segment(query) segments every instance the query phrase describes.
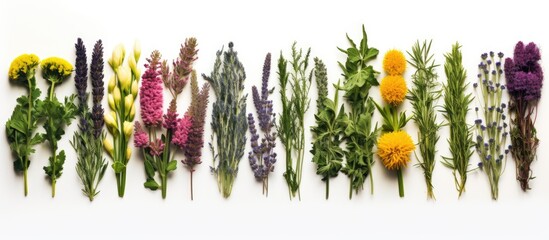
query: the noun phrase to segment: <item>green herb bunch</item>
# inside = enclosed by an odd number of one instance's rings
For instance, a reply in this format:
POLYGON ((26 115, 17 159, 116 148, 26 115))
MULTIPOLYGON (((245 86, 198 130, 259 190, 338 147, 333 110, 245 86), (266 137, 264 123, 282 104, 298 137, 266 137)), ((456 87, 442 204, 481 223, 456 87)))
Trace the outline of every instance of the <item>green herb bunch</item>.
POLYGON ((39 58, 33 54, 23 54, 13 60, 10 66, 9 73, 9 79, 13 82, 23 84, 27 89, 27 94, 17 98, 17 104, 11 116, 5 124, 7 137, 12 154, 15 156, 14 165, 15 172, 23 172, 24 182, 24 195, 27 196, 28 192, 27 172, 30 164, 30 157, 35 151, 34 146, 43 142, 44 139, 42 134, 35 133, 40 119, 39 113, 43 102, 39 99, 41 92, 36 86, 36 80, 35 76, 36 68, 39 64, 39 58))
POLYGON ((379 52, 376 48, 369 48, 367 41, 367 35, 364 26, 362 26, 362 39, 358 47, 347 34, 347 38, 351 46, 346 49, 337 48, 342 52, 348 55, 345 64, 339 63, 345 79, 344 85, 340 89, 346 92, 344 96, 350 107, 346 124, 346 128, 344 132, 346 140, 346 152, 345 150, 346 163, 341 171, 347 175, 350 179, 349 198, 352 198, 353 190, 357 193, 363 188, 366 179, 370 174, 370 186, 372 195, 374 190, 371 168, 374 163, 373 148, 376 142, 380 130, 376 125, 372 127, 372 119, 375 110, 375 106, 373 100, 369 95, 370 87, 379 85, 376 78, 379 73, 368 63, 376 58, 379 52))
POLYGON ((433 199, 435 198, 433 191, 432 175, 435 165, 436 145, 439 139, 438 131, 441 127, 441 123, 437 123, 435 107, 438 99, 441 97, 441 91, 436 81, 438 77, 435 69, 439 66, 434 63, 434 57, 430 52, 432 41, 425 41, 420 45, 418 40, 414 45, 408 54, 411 59, 408 63, 412 65, 416 70, 412 76, 413 82, 413 86, 408 97, 413 107, 413 119, 417 125, 419 130, 418 135, 418 142, 421 159, 416 156, 419 162, 418 166, 423 169, 425 179, 427 187, 427 197, 433 199))
POLYGON ((326 200, 329 196, 329 179, 337 176, 342 166, 345 153, 340 146, 343 141, 344 133, 346 127, 347 117, 344 110, 344 106, 339 107, 338 100, 338 94, 340 86, 338 81, 335 94, 334 100, 328 99, 328 82, 326 66, 319 58, 314 58, 315 66, 314 73, 318 89, 317 108, 317 113, 315 114, 316 126, 311 128, 314 135, 314 140, 311 152, 313 155, 313 161, 317 166, 317 174, 322 176, 322 180, 326 182, 326 200))
POLYGON ((279 122, 277 126, 278 133, 285 150, 286 170, 283 175, 288 186, 290 199, 297 196, 301 200, 300 185, 302 177, 303 162, 305 150, 305 116, 310 104, 309 93, 312 77, 312 71, 308 71, 308 67, 310 52, 310 47, 304 55, 302 49, 297 50, 297 44, 295 41, 292 46, 291 60, 286 60, 281 51, 281 55, 278 62, 278 74, 280 85, 280 91, 282 103, 282 112, 279 116, 279 122), (291 66, 291 73, 287 71, 287 66, 289 62, 291 66), (287 95, 290 91, 290 96, 287 95), (294 155, 296 157, 294 162, 294 155))
POLYGON ((50 179, 52 187, 52 197, 55 197, 56 183, 58 178, 62 176, 63 167, 66 157, 64 150, 58 151, 58 144, 65 132, 64 127, 68 126, 78 113, 78 107, 73 103, 77 95, 73 94, 69 97, 65 97, 64 102, 59 101, 55 93, 55 87, 70 77, 73 70, 72 64, 63 59, 55 57, 51 57, 43 60, 41 63, 41 67, 43 78, 47 80, 50 85, 48 90, 49 94, 43 102, 42 108, 39 115, 46 121, 43 126, 45 130, 43 137, 49 144, 52 155, 49 159, 49 165, 42 168, 50 179))
POLYGON ((82 40, 79 37, 75 45, 76 51, 75 76, 75 85, 79 102, 78 106, 79 126, 79 130, 75 132, 71 144, 76 152, 77 157, 76 170, 83 186, 82 192, 92 201, 99 192, 97 188, 105 173, 107 168, 107 164, 103 154, 104 123, 103 116, 104 110, 101 104, 104 94, 103 69, 104 65, 102 40, 98 40, 94 46, 90 68, 90 76, 92 88, 92 97, 93 105, 91 109, 88 105, 88 94, 87 90, 88 82, 88 69, 86 53, 86 49, 82 40))
POLYGON ((466 71, 462 64, 461 46, 457 43, 452 46, 452 51, 444 56, 446 60, 444 66, 447 82, 443 87, 444 95, 444 99, 443 114, 447 121, 450 128, 450 136, 448 140, 452 157, 443 157, 442 164, 451 169, 452 169, 456 187, 460 196, 465 191, 465 187, 469 165, 470 156, 474 153, 471 149, 474 144, 472 138, 472 130, 466 121, 467 114, 469 110, 469 105, 473 100, 472 95, 466 93, 467 86, 466 79, 466 71))
POLYGON ((248 128, 246 112, 246 101, 247 95, 243 95, 244 85, 244 81, 246 77, 243 65, 238 59, 237 52, 233 50, 233 43, 230 42, 228 51, 221 50, 217 52, 217 56, 213 70, 209 76, 202 74, 203 78, 210 83, 217 99, 213 104, 212 120, 211 124, 213 133, 211 137, 212 141, 209 143, 213 156, 213 166, 211 169, 213 173, 217 178, 219 190, 225 198, 229 197, 233 188, 233 184, 238 172, 238 166, 243 155, 246 142, 246 133, 248 128))

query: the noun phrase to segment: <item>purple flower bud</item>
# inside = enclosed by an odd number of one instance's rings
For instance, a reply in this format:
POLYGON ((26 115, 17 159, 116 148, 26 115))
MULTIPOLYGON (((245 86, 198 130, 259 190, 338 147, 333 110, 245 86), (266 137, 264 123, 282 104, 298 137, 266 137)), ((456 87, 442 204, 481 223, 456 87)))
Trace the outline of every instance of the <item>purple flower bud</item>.
POLYGON ((504 54, 501 52, 499 52, 498 55, 499 58, 503 58, 504 54))
POLYGON ((487 59, 488 55, 487 53, 483 53, 481 56, 482 59, 485 60, 487 59))
POLYGON ((478 86, 478 83, 474 83, 473 86, 475 88, 479 87, 478 86))

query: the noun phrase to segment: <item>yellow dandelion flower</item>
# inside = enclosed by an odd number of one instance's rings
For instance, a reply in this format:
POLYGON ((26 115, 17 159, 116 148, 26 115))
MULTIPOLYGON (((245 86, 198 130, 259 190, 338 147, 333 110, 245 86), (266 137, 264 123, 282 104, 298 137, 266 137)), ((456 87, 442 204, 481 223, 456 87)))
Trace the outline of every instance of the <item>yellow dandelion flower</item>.
POLYGON ((35 70, 39 63, 39 57, 34 54, 22 54, 13 60, 10 66, 8 75, 10 80, 17 81, 26 81, 33 76, 34 76, 35 70))
POLYGON ((42 70, 42 74, 44 78, 51 82, 56 83, 60 83, 70 76, 73 70, 73 66, 69 62, 64 59, 57 57, 52 57, 45 59, 41 62, 40 66, 42 70))
POLYGON ((385 54, 383 62, 383 68, 385 72, 389 75, 402 75, 404 72, 406 68, 406 60, 404 55, 401 51, 397 50, 390 50, 385 54))
POLYGON ((377 146, 378 150, 377 154, 378 154, 381 159, 384 166, 389 170, 398 170, 404 168, 410 160, 410 156, 411 152, 416 148, 409 134, 404 131, 396 131, 394 132, 386 133, 381 136, 378 140, 377 146))
POLYGON ((407 92, 407 88, 406 83, 404 77, 399 75, 395 76, 387 76, 383 78, 380 84, 380 90, 382 98, 388 103, 395 106, 401 104, 404 100, 407 92))

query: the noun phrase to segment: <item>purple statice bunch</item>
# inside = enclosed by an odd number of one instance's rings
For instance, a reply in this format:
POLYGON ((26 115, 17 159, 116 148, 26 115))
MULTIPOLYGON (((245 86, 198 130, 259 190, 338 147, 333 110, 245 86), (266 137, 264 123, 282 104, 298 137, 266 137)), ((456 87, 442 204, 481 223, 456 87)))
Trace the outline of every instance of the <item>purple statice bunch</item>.
POLYGON ((273 101, 268 99, 269 94, 273 93, 273 89, 269 89, 268 85, 271 63, 271 55, 269 52, 265 58, 263 69, 261 95, 256 86, 252 87, 253 102, 256 110, 259 128, 262 132, 264 137, 260 138, 252 112, 248 114, 248 123, 251 136, 251 141, 252 151, 250 151, 248 156, 250 165, 254 173, 255 178, 263 183, 263 194, 268 195, 268 177, 270 172, 273 172, 276 159, 276 154, 274 150, 276 143, 276 133, 271 131, 275 122, 275 115, 273 112, 273 101))
POLYGON ((506 120, 507 106, 502 101, 502 95, 505 88, 502 79, 504 75, 504 71, 502 67, 502 62, 504 54, 500 52, 497 55, 493 52, 481 54, 481 62, 478 66, 479 73, 477 81, 473 85, 479 106, 475 107, 475 111, 477 116, 475 123, 476 134, 475 149, 480 158, 479 166, 488 176, 491 189, 492 199, 497 200, 499 191, 498 187, 500 177, 505 169, 506 157, 510 147, 506 145, 508 133, 508 126, 506 120))
POLYGON ((529 180, 533 178, 530 166, 532 162, 536 157, 536 152, 539 142, 536 136, 535 121, 537 113, 537 105, 538 101, 541 97, 541 90, 543 83, 543 72, 539 62, 541 58, 540 49, 532 42, 525 46, 522 42, 518 42, 515 47, 513 59, 507 58, 504 65, 508 91, 510 96, 510 100, 509 109, 512 114, 510 136, 512 145, 511 152, 516 164, 516 177, 520 184, 523 191, 530 189, 529 184, 529 180))
POLYGON ((161 56, 160 52, 156 50, 152 52, 150 58, 145 66, 147 69, 141 78, 143 79, 140 91, 141 115, 144 127, 138 122, 135 123, 135 130, 134 145, 142 149, 145 159, 145 167, 147 179, 143 186, 152 190, 161 189, 163 198, 165 198, 167 193, 167 182, 169 173, 177 168, 177 162, 173 156, 178 149, 185 151, 193 122, 191 115, 185 114, 182 118, 177 112, 177 97, 182 91, 189 79, 191 74, 188 69, 192 70, 193 62, 196 58, 196 39, 192 38, 193 40, 188 39, 181 48, 179 58, 173 61, 173 69, 169 68, 166 60, 161 62, 161 56), (169 107, 164 115, 163 113, 163 93, 164 87, 168 89, 172 96, 169 107))

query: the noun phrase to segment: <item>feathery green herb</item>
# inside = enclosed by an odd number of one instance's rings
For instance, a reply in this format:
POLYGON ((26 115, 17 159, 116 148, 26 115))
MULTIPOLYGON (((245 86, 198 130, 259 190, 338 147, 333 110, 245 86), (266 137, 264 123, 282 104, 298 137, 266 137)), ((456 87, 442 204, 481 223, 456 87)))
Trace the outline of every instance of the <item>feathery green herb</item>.
POLYGON ((474 144, 472 138, 472 130, 466 121, 466 117, 469 110, 469 105, 473 100, 472 95, 466 93, 467 86, 466 79, 466 71, 462 64, 462 55, 460 49, 460 45, 457 43, 452 46, 452 51, 444 56, 446 60, 444 66, 447 82, 443 87, 444 95, 444 104, 442 112, 447 120, 450 128, 450 136, 448 140, 452 157, 443 157, 442 164, 451 169, 452 169, 456 187, 460 196, 465 190, 470 157, 474 153, 471 149, 474 144))
POLYGON ((341 171, 347 175, 350 179, 349 198, 352 198, 353 190, 357 193, 363 188, 366 179, 370 174, 370 185, 372 195, 373 193, 373 179, 371 173, 371 168, 374 163, 373 148, 376 142, 380 130, 377 125, 372 126, 372 119, 375 109, 374 103, 369 95, 370 87, 379 85, 376 78, 379 73, 368 63, 376 58, 379 52, 376 48, 369 48, 367 41, 367 35, 364 26, 362 26, 362 39, 358 47, 348 35, 346 36, 351 46, 346 49, 337 48, 342 52, 348 55, 345 64, 339 63, 345 79, 344 85, 340 89, 346 92, 344 96, 351 108, 347 119, 345 132, 346 144, 346 152, 345 150, 346 163, 341 171))
POLYGON ((420 45, 419 41, 414 44, 411 53, 407 52, 411 59, 408 63, 412 65, 417 71, 412 75, 413 81, 413 86, 408 97, 413 107, 413 119, 417 125, 419 130, 418 135, 418 142, 421 158, 416 156, 419 162, 418 166, 423 169, 427 188, 427 197, 434 199, 435 197, 433 192, 432 175, 435 166, 436 144, 439 140, 438 131, 441 127, 441 123, 437 123, 435 107, 437 101, 442 94, 436 81, 438 77, 436 73, 436 69, 439 65, 435 65, 434 57, 430 52, 432 41, 425 41, 420 45))
POLYGON ((314 58, 315 66, 314 73, 318 89, 317 110, 317 114, 315 114, 316 126, 310 128, 314 134, 314 138, 313 147, 311 151, 313 155, 313 161, 317 166, 317 174, 323 176, 322 180, 326 182, 326 200, 329 196, 329 181, 331 177, 336 177, 341 169, 345 152, 339 145, 343 142, 344 132, 346 127, 347 117, 344 110, 344 106, 339 107, 338 101, 339 83, 336 86, 334 100, 327 98, 328 92, 327 70, 321 59, 314 58))
POLYGON ((246 101, 247 95, 243 94, 244 86, 244 82, 246 75, 242 64, 237 57, 237 52, 233 50, 233 44, 231 41, 228 52, 221 50, 217 52, 217 57, 214 64, 214 68, 210 76, 202 75, 204 79, 210 83, 217 99, 213 104, 212 120, 211 124, 213 133, 212 140, 209 144, 213 155, 213 166, 211 169, 217 179, 219 190, 225 198, 229 197, 231 193, 234 181, 238 172, 238 166, 243 155, 246 142, 246 133, 248 128, 246 112, 246 101))
POLYGON ((300 185, 302 177, 303 161, 305 150, 305 116, 310 104, 310 100, 308 96, 311 84, 312 76, 312 71, 307 71, 310 53, 310 47, 304 55, 302 49, 297 50, 295 41, 292 46, 291 61, 284 59, 282 51, 278 63, 278 75, 280 83, 280 91, 282 103, 282 112, 279 117, 279 122, 277 129, 280 139, 284 146, 286 155, 286 170, 283 174, 288 186, 290 198, 297 196, 301 200, 300 185), (291 73, 287 71, 287 66, 289 62, 291 66, 291 73), (291 92, 290 97, 286 92, 291 92), (294 155, 296 157, 294 162, 294 155))

